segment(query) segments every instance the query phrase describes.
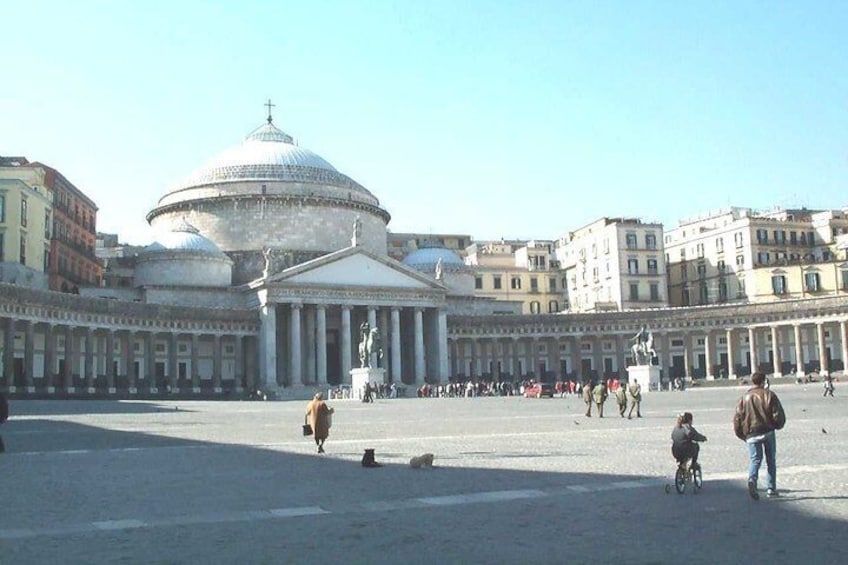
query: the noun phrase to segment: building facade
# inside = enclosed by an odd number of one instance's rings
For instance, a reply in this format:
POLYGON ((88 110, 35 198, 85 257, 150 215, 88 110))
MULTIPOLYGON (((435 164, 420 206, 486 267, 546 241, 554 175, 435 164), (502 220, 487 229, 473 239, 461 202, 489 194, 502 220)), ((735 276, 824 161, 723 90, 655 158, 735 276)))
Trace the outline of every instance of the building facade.
POLYGON ((661 224, 643 222, 633 218, 602 218, 560 238, 557 243, 555 253, 564 271, 571 312, 595 312, 653 308, 661 308, 669 305, 665 276, 665 255, 663 249, 663 229, 661 224))
MULTIPOLYGON (((30 183, 18 178, 4 178, 0 177, 0 281, 35 288, 47 288, 48 280, 46 273, 50 258, 51 208, 51 194, 43 184, 30 183)), ((0 167, 0 175, 8 171, 2 171, 7 167, 0 167)))

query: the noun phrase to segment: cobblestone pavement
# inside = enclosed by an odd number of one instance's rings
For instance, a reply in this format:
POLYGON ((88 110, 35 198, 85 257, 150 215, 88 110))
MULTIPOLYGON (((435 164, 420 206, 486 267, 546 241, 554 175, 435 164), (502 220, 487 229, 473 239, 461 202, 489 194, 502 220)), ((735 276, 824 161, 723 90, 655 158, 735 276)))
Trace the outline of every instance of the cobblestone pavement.
POLYGON ((789 423, 778 435, 778 499, 750 500, 745 489, 746 447, 732 434, 732 409, 744 388, 704 389, 646 394, 642 419, 620 419, 611 399, 604 419, 585 417, 578 398, 535 399, 511 398, 379 400, 372 405, 338 400, 326 456, 314 453, 314 443, 299 434, 305 402, 197 402, 13 401, 11 420, 1 428, 8 452, 0 456, 0 562, 5 563, 553 563, 844 563, 848 515, 848 388, 837 388, 835 398, 823 398, 819 386, 774 386, 786 409, 789 423), (669 437, 677 411, 693 411, 696 427, 710 439, 703 447, 704 489, 697 495, 666 494, 674 469, 669 437), (410 470, 407 459, 423 452, 435 453, 435 469, 410 470), (364 448, 374 448, 383 468, 366 470, 358 463, 364 448))

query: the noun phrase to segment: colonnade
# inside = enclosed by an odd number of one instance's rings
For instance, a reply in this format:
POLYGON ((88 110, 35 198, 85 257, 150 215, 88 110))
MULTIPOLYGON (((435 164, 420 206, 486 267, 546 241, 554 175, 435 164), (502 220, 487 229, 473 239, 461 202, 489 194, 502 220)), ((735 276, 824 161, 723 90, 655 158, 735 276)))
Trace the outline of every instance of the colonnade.
MULTIPOLYGON (((657 357, 654 362, 664 368, 665 376, 677 377, 734 378, 759 370, 771 375, 844 372, 848 361, 848 320, 832 319, 755 324, 729 327, 665 328, 651 328, 657 357)), ((603 376, 625 376, 625 367, 632 362, 630 348, 633 332, 605 331, 565 334, 553 332, 528 335, 507 330, 495 335, 488 333, 492 328, 479 328, 487 333, 466 332, 449 338, 451 376, 455 378, 526 379, 596 378, 603 376)))
POLYGON ((448 377, 447 331, 447 316, 443 309, 417 306, 383 306, 371 304, 332 304, 299 302, 267 303, 260 307, 259 368, 266 389, 272 390, 280 386, 314 385, 318 387, 351 383, 350 369, 359 366, 359 327, 364 322, 381 330, 383 359, 371 358, 371 366, 385 369, 388 381, 400 384, 422 385, 426 382, 446 382, 448 377))
POLYGON ((115 394, 119 391, 134 394, 184 391, 222 393, 225 389, 237 392, 254 387, 255 364, 251 360, 250 352, 256 349, 255 336, 235 333, 168 331, 160 329, 126 329, 45 322, 4 317, 0 323, 3 333, 2 373, 4 385, 12 391, 59 393, 102 393, 115 394))

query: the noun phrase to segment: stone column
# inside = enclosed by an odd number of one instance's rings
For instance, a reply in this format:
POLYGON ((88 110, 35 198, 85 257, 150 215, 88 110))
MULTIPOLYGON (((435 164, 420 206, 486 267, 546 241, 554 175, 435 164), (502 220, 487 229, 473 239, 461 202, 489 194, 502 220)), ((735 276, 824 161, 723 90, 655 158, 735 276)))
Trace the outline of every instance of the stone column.
POLYGON ((25 384, 27 391, 31 393, 34 392, 34 383, 33 379, 34 367, 34 343, 35 339, 34 334, 34 323, 28 320, 24 322, 25 340, 25 349, 24 370, 25 384))
POLYGON ((176 332, 169 333, 167 338, 168 344, 168 376, 167 374, 168 383, 171 393, 178 392, 177 378, 178 374, 177 352, 178 342, 176 332))
POLYGON ((84 331, 85 349, 84 360, 85 382, 89 394, 95 393, 95 380, 96 366, 94 352, 94 336, 93 329, 85 326, 84 331))
POLYGON ((795 349, 796 371, 797 375, 801 376, 804 375, 804 368, 802 340, 802 336, 800 324, 794 324, 793 327, 794 333, 795 349))
MULTIPOLYGON (((260 307, 260 334, 258 343, 259 355, 259 368, 262 385, 266 391, 276 391, 278 387, 277 382, 277 347, 276 343, 277 335, 277 313, 276 304, 266 303, 260 307)), ((195 365, 196 357, 193 357, 192 365, 195 365)), ((199 382, 194 387, 199 387, 199 382)))
POLYGON ((824 323, 820 322, 816 323, 817 343, 820 368, 819 373, 823 376, 829 375, 829 365, 827 359, 826 351, 825 334, 824 323))
POLYGON ((735 371, 734 348, 735 348, 734 339, 734 329, 727 329, 726 332, 727 350, 728 372, 728 379, 736 378, 735 371))
POLYGON ((491 357, 489 350, 490 341, 485 338, 481 338, 477 340, 480 348, 480 369, 479 374, 482 379, 487 372, 489 372, 491 357))
POLYGON ((439 384, 446 384, 449 379, 448 339, 447 324, 447 314, 441 309, 437 311, 437 336, 439 355, 438 365, 439 371, 438 380, 439 384))
POLYGON ((707 330, 705 334, 704 344, 705 346, 705 376, 707 380, 714 380, 714 376, 712 372, 713 365, 712 360, 712 352, 713 348, 711 342, 711 331, 707 330))
POLYGON ((66 392, 71 393, 75 393, 74 380, 74 376, 77 363, 77 351, 75 339, 75 328, 69 324, 65 329, 64 354, 64 362, 63 379, 66 392))
POLYGON ((391 381, 398 384, 402 384, 401 340, 400 315, 400 311, 398 307, 393 307, 390 314, 391 318, 391 381))
POLYGON ((758 368, 757 349, 756 334, 754 327, 749 327, 748 330, 749 345, 750 365, 750 374, 757 372, 758 368))
POLYGON ((14 377, 15 329, 15 318, 6 318, 4 326, 4 344, 3 367, 3 372, 6 386, 10 387, 15 385, 14 377))
POLYGON ((415 366, 415 385, 420 386, 425 383, 425 369, 423 323, 423 308, 414 308, 414 352, 415 366))
POLYGON ((151 331, 146 333, 145 338, 145 361, 144 372, 147 386, 152 393, 158 391, 158 383, 156 383, 155 368, 155 333, 151 331))
POLYGON ((780 348, 778 327, 775 325, 770 328, 772 340, 773 364, 773 376, 778 377, 782 376, 781 366, 782 364, 780 348))
POLYGON ((843 367, 843 375, 848 375, 848 321, 843 321, 839 323, 841 334, 841 351, 843 367))
MULTIPOLYGON (((370 329, 377 327, 377 314, 376 307, 372 306, 368 306, 367 311, 367 318, 370 329)), ((374 368, 378 367, 378 359, 377 352, 375 351, 371 353, 369 361, 369 365, 374 368)))
MULTIPOLYGON (((691 377, 691 370, 693 363, 693 356, 692 337, 688 332, 684 332, 682 335, 684 347, 684 377, 688 378, 691 377)), ((671 340, 670 337, 666 340, 666 346, 670 349, 671 340)))
POLYGON ((472 336, 468 339, 469 351, 470 354, 469 359, 469 374, 468 376, 470 380, 475 380, 477 377, 478 370, 477 372, 478 357, 477 352, 478 342, 476 337, 472 336))
POLYGON ((582 361, 581 338, 580 336, 571 336, 570 352, 572 365, 572 370, 575 376, 575 380, 579 380, 583 382, 588 382, 589 380, 588 375, 582 375, 582 361))
POLYGON ((347 305, 342 305, 341 310, 341 359, 342 383, 351 384, 351 360, 352 356, 351 345, 351 306, 347 305))
POLYGON ((106 356, 105 361, 106 365, 105 369, 105 373, 107 384, 107 391, 110 395, 116 393, 115 381, 114 336, 114 331, 111 329, 107 329, 105 340, 106 356))
POLYGON ((131 331, 127 331, 122 344, 123 354, 125 361, 127 382, 128 394, 135 394, 137 391, 137 380, 135 370, 135 351, 134 347, 136 332, 131 331))
POLYGON ((301 333, 301 304, 291 304, 290 334, 290 386, 300 386, 303 384, 302 370, 302 358, 301 354, 302 350, 301 333))
POLYGON ((213 336, 213 362, 212 381, 213 391, 216 395, 222 392, 222 336, 216 332, 213 336))
POLYGON ((513 382, 519 382, 521 378, 519 364, 520 366, 519 351, 519 337, 512 337, 510 340, 511 364, 511 373, 513 382))
POLYGON ((317 322, 316 317, 317 313, 312 306, 303 308, 304 326, 304 343, 306 355, 304 382, 308 381, 310 384, 317 383, 317 346, 315 333, 317 322))
POLYGON ((199 351, 200 347, 199 343, 200 335, 195 333, 191 335, 191 345, 190 376, 192 384, 193 393, 201 393, 201 385, 199 367, 199 351))
POLYGON ((55 392, 54 388, 56 339, 53 324, 48 323, 44 325, 44 338, 45 342, 44 365, 43 371, 45 384, 48 393, 51 394, 55 392))
POLYGON ((316 308, 317 356, 316 360, 317 364, 316 370, 317 384, 322 387, 327 385, 327 350, 326 307, 322 304, 318 304, 316 308))
POLYGON ((251 388, 250 383, 245 383, 245 369, 244 336, 238 335, 234 335, 234 356, 235 354, 234 371, 235 389, 237 393, 242 393, 247 385, 250 390, 251 388))
MULTIPOLYGON (((601 337, 597 336, 593 340, 593 362, 594 368, 597 373, 597 378, 601 381, 606 381, 604 374, 603 357, 603 346, 601 337)), ((535 347, 535 339, 534 341, 534 349, 535 347)))

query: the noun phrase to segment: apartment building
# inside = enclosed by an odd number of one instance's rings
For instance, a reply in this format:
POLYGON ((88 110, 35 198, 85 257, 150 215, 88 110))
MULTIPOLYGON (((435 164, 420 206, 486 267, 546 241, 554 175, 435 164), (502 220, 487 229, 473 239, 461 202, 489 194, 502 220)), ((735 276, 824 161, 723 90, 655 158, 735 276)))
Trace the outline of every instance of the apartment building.
POLYGON ((569 300, 569 310, 573 312, 601 312, 664 307, 668 305, 668 298, 665 273, 665 255, 663 249, 663 225, 658 223, 647 223, 635 218, 615 218, 603 217, 564 236, 556 242, 555 255, 565 274, 564 282, 569 300))
POLYGON ((553 242, 540 240, 497 240, 476 242, 465 248, 465 262, 475 271, 475 296, 495 299, 501 301, 520 302, 522 314, 558 313, 566 308, 567 300, 561 277, 559 264, 553 254, 553 242))
POLYGON ((844 210, 781 209, 768 212, 758 212, 748 208, 734 207, 682 221, 664 235, 670 302, 672 306, 704 305, 731 302, 765 302, 845 293, 848 277, 844 251, 840 247, 840 235, 848 234, 848 216, 844 210))
POLYGON ((96 224, 97 207, 94 202, 56 170, 40 162, 29 162, 25 157, 3 158, 0 162, 0 178, 17 179, 44 192, 50 200, 52 224, 49 230, 49 252, 40 252, 47 257, 45 270, 48 274, 49 289, 67 292, 77 292, 80 286, 99 286, 102 278, 102 268, 95 254, 96 224))
POLYGON ((48 285, 46 272, 50 257, 51 211, 51 194, 43 184, 31 184, 16 178, 6 178, 5 169, 13 166, 0 163, 0 281, 8 283, 40 289, 46 289, 48 285))

